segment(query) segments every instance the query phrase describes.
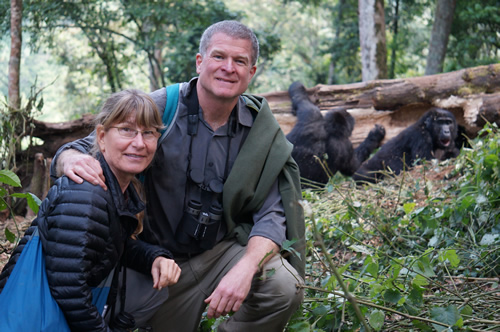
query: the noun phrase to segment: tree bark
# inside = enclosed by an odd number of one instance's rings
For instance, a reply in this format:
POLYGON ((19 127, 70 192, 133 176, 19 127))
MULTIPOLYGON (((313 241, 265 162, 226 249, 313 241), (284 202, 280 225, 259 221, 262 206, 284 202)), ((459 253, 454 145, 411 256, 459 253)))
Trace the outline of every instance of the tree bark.
POLYGON ((456 5, 456 0, 438 0, 436 9, 434 22, 430 42, 425 73, 425 75, 430 75, 440 73, 443 71, 443 66, 452 25, 454 13, 456 5))
POLYGON ((362 71, 362 80, 364 82, 376 79, 382 79, 387 78, 387 71, 385 25, 384 0, 359 0, 358 4, 359 10, 359 29, 361 53, 362 71))
POLYGON ((8 90, 9 106, 16 110, 20 110, 20 68, 21 60, 22 38, 22 15, 23 5, 22 0, 11 0, 11 34, 11 49, 9 62, 8 85, 8 90))

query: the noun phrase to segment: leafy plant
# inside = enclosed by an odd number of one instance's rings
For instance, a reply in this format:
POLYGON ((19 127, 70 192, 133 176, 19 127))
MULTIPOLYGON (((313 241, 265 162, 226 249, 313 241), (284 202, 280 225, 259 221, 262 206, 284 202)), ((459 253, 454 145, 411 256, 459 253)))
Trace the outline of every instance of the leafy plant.
POLYGON ((333 177, 325 189, 304 191, 303 195, 311 212, 306 219, 307 239, 307 280, 304 286, 305 302, 289 323, 287 331, 354 331, 371 329, 375 331, 437 331, 468 330, 473 331, 493 329, 500 325, 500 314, 497 309, 500 266, 500 133, 496 126, 488 124, 471 143, 471 148, 463 150, 458 158, 440 163, 435 161, 426 163, 396 177, 360 188, 354 182, 339 175, 333 177), (358 305, 363 317, 356 313, 353 304, 358 305), (341 273, 341 277, 335 277, 335 269, 341 273), (341 288, 343 282, 347 287, 347 291, 341 288))
MULTIPOLYGON (((14 220, 14 213, 9 202, 10 197, 22 198, 26 199, 29 207, 36 214, 41 203, 40 199, 34 195, 30 193, 9 193, 10 187, 21 187, 21 183, 19 177, 13 172, 9 170, 0 170, 0 211, 7 209, 9 210, 9 214, 14 220)), ((18 226, 14 221, 16 227, 17 235, 13 233, 6 227, 4 232, 7 240, 12 243, 16 243, 21 236, 21 232, 18 226)))

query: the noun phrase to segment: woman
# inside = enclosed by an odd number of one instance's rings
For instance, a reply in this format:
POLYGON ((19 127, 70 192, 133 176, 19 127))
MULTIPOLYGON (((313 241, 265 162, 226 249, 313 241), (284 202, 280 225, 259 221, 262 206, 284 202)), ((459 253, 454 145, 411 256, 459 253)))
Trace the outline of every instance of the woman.
MULTIPOLYGON (((92 290, 109 276, 117 276, 112 272, 122 257, 121 263, 140 272, 153 274, 154 288, 161 289, 178 281, 180 270, 166 249, 137 240, 134 236, 142 230, 141 213, 145 206, 136 190, 136 175, 144 170, 152 161, 163 124, 155 104, 148 95, 137 90, 126 90, 111 95, 96 118, 95 153, 104 171, 107 189, 85 182, 78 184, 66 177, 59 178, 41 205, 38 215, 14 252, 0 276, 0 293, 3 288, 27 240, 37 225, 45 256, 47 275, 52 295, 60 306, 72 331, 109 331, 106 321, 113 322, 114 316, 105 320, 92 301, 92 290)), ((114 300, 109 296, 108 305, 114 300)))

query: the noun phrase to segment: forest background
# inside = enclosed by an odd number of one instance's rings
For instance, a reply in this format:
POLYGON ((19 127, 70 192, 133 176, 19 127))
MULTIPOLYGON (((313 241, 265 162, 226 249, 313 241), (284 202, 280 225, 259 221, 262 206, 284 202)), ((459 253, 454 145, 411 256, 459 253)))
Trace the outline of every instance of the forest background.
MULTIPOLYGON (((200 36, 207 25, 223 19, 237 19, 254 29, 261 43, 261 55, 256 76, 248 90, 253 94, 286 91, 292 82, 299 80, 307 87, 323 84, 335 85, 382 79, 414 77, 500 63, 500 0, 297 0, 155 1, 151 0, 81 1, 0 0, 0 92, 3 96, 0 110, 2 167, 0 171, 0 211, 7 221, 0 221, 0 269, 6 261, 16 242, 36 212, 38 199, 32 195, 34 184, 24 185, 16 174, 22 168, 30 170, 46 163, 15 163, 21 138, 30 139, 28 127, 32 118, 50 122, 74 120, 97 111, 101 102, 112 92, 131 87, 149 91, 175 82, 186 81, 196 75, 194 62, 200 36), (27 217, 14 215, 19 201, 29 205, 27 217), (23 31, 11 27, 11 12, 23 31), (368 30, 377 32, 367 39, 368 30)), ((500 222, 500 134, 495 124, 487 124, 458 158, 441 163, 430 162, 376 185, 360 188, 347 178, 335 174, 325 187, 303 191, 306 220, 306 278, 304 303, 287 325, 287 331, 497 331, 500 325, 500 222)), ((200 331, 215 331, 220 320, 203 319, 200 331)), ((282 249, 295 253, 287 242, 282 249)))
MULTIPOLYGON (((123 1, 23 1, 23 33, 20 80, 20 96, 26 101, 34 84, 39 88, 43 87, 44 109, 35 116, 39 120, 55 122, 72 120, 86 113, 94 113, 109 93, 129 87, 134 87, 149 91, 173 82, 187 81, 195 75, 195 56, 202 31, 211 23, 224 19, 238 19, 255 30, 261 42, 261 55, 256 76, 249 88, 250 93, 263 93, 286 90, 293 81, 300 80, 307 88, 319 84, 342 84, 362 81, 362 68, 357 0, 293 0, 159 1, 123 1)), ((426 73, 432 29, 436 19, 437 3, 442 7, 439 19, 446 25, 437 26, 441 51, 433 73, 444 72, 499 62, 500 0, 409 0, 363 1, 362 6, 383 4, 382 23, 384 41, 383 58, 385 67, 379 75, 371 78, 395 78, 421 76, 426 73)), ((10 44, 10 1, 2 0, 0 4, 0 52, 0 92, 7 97, 10 44)))

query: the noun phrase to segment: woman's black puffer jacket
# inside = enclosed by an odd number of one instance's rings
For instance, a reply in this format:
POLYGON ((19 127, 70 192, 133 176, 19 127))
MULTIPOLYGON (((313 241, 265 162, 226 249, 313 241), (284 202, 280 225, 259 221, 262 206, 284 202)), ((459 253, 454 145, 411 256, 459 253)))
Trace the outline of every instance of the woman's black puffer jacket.
POLYGON ((92 302, 91 288, 99 285, 110 273, 125 252, 124 260, 127 266, 149 275, 154 259, 159 256, 172 257, 168 250, 137 240, 129 238, 137 226, 136 214, 144 209, 144 205, 131 184, 123 195, 114 175, 103 158, 98 156, 106 179, 107 191, 88 182, 77 184, 65 176, 57 180, 40 207, 38 215, 14 252, 0 275, 0 292, 1 292, 25 244, 34 230, 34 226, 38 226, 46 261, 46 269, 51 292, 63 312, 72 331, 109 331, 108 327, 92 302))

